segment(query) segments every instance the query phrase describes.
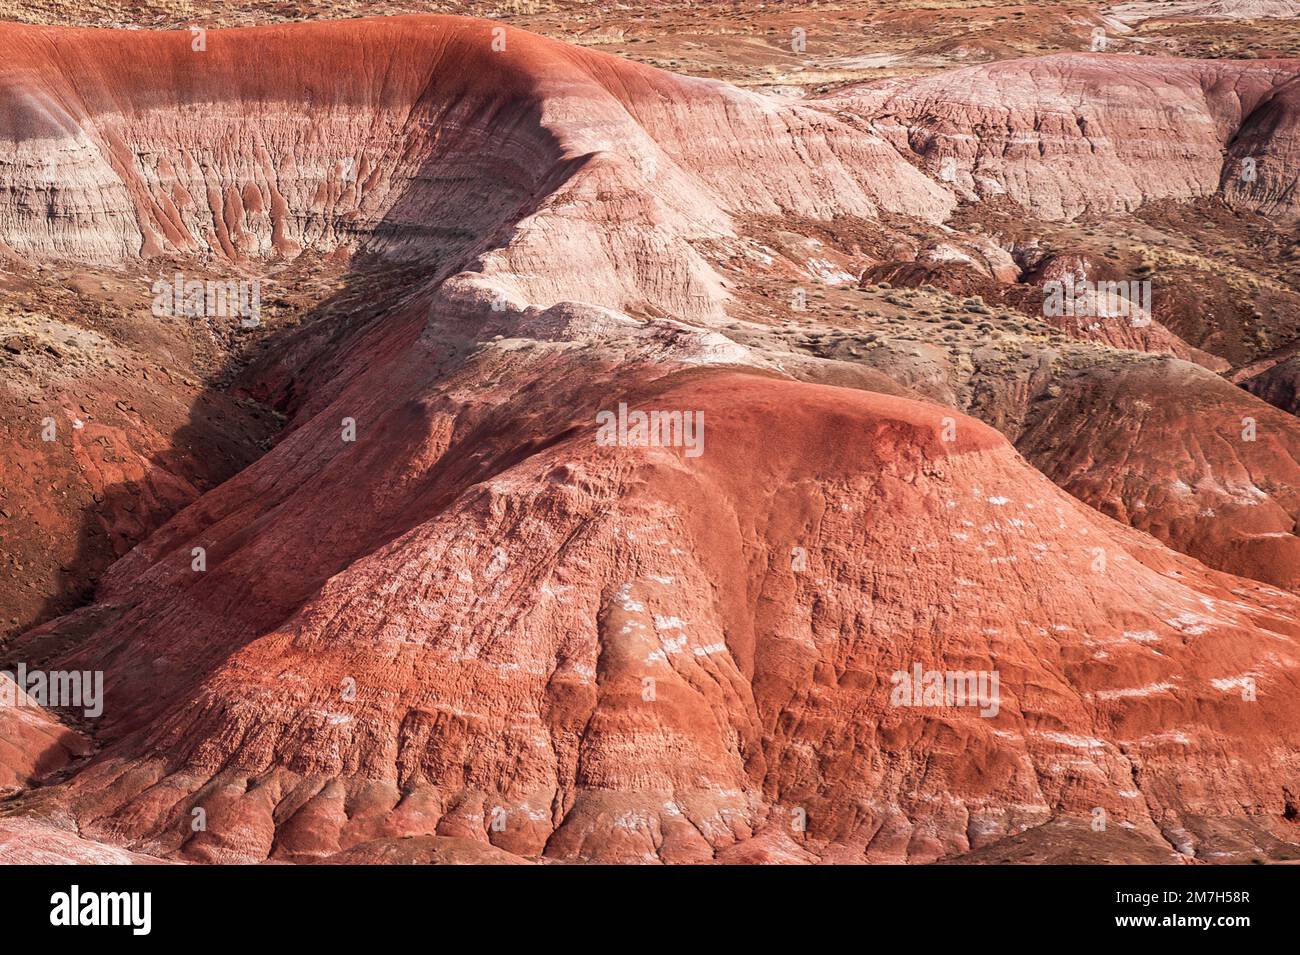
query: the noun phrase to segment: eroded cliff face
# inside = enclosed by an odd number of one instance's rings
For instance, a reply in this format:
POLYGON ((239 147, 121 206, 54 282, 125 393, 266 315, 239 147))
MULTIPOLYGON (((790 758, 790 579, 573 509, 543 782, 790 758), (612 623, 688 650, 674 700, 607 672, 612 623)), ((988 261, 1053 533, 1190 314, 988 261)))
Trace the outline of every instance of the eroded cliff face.
POLYGON ((832 104, 870 118, 873 128, 918 157, 925 168, 967 197, 989 199, 1007 195, 1039 218, 1073 217, 1088 211, 1126 212, 1156 199, 1222 195, 1230 203, 1294 218, 1300 211, 1300 195, 1296 188, 1296 161, 1300 151, 1300 88, 1295 61, 1204 61, 1091 54, 1060 54, 1046 57, 1010 60, 945 72, 919 80, 893 80, 867 85, 833 97, 832 104))
MULTIPOLYGON (((955 331, 939 344, 915 342, 919 319, 885 341, 841 317, 835 347, 790 341, 770 310, 818 309, 804 327, 828 337, 822 289, 862 306, 859 254, 798 233, 811 220, 898 246, 911 230, 937 232, 973 185, 936 175, 922 128, 937 124, 1013 197, 1045 218, 1070 218, 1098 188, 1126 202, 1209 195, 1223 184, 1222 143, 1286 90, 1286 64, 1216 64, 1216 80, 1174 61, 1072 56, 878 88, 803 107, 581 51, 479 20, 417 17, 208 33, 201 52, 189 36, 4 27, 11 189, 0 201, 9 250, 26 260, 111 262, 128 271, 157 256, 201 256, 249 274, 301 254, 352 258, 358 269, 418 264, 419 278, 275 335, 234 386, 275 406, 287 422, 274 448, 149 533, 107 571, 92 604, 17 637, 5 657, 105 673, 105 714, 90 727, 96 751, 10 803, 11 812, 76 823, 79 838, 48 836, 69 853, 129 850, 190 861, 936 861, 1059 830, 1144 859, 1239 859, 1290 852, 1294 836, 1299 602, 1294 594, 1294 420, 1190 361, 1120 349, 1093 330, 1035 324, 955 331), (655 448, 602 440, 598 422, 621 405, 701 422, 697 441, 655 448), (895 692, 915 670, 996 675, 996 695, 965 705, 895 692), (1183 146, 1128 142, 1154 121, 1142 83, 1168 84, 1183 146), (1170 440, 1184 418, 1156 419, 1150 401, 1173 401, 1207 430, 1201 443, 1170 440), (1245 413, 1258 416, 1263 442, 1225 446, 1245 413), (1091 136, 1089 96, 1118 105, 1091 136), (990 112, 1017 88, 1025 105, 990 112), (49 188, 36 169, 55 155, 49 188)), ((984 280, 1000 288, 1020 279, 1011 256, 986 238, 957 234, 984 280)), ((0 851, 32 852, 48 830, 30 820, 0 835, 0 851)), ((1293 127, 1276 122, 1266 148, 1285 154, 1293 127)), ((924 293, 951 310, 961 297, 924 293)))
POLYGON ((641 300, 692 317, 707 315, 722 293, 686 240, 730 230, 726 210, 874 215, 878 208, 937 218, 951 209, 953 198, 873 135, 847 127, 821 112, 774 102, 721 84, 678 77, 482 21, 452 18, 370 20, 359 30, 338 22, 232 31, 150 33, 7 27, 4 84, 17 108, 6 114, 13 185, 0 216, 9 245, 27 256, 108 262, 163 253, 199 253, 233 260, 339 249, 455 265, 510 236, 515 279, 542 304, 576 295, 620 307, 641 300), (573 265, 564 272, 554 244, 568 242, 573 265), (549 256, 547 275, 529 273, 541 253, 549 256))
POLYGON ((7 84, 20 108, 5 115, 18 145, 13 158, 15 185, 4 215, 9 244, 22 254, 104 262, 174 253, 194 253, 237 261, 315 251, 353 250, 365 240, 388 255, 454 258, 518 217, 518 208, 540 191, 560 160, 560 149, 543 128, 522 76, 490 58, 452 71, 444 66, 477 47, 427 30, 400 30, 381 23, 349 40, 334 29, 293 37, 281 29, 258 30, 237 39, 218 30, 199 39, 187 33, 137 34, 12 28, 7 31, 7 84), (476 70, 484 83, 478 91, 463 88, 476 70))

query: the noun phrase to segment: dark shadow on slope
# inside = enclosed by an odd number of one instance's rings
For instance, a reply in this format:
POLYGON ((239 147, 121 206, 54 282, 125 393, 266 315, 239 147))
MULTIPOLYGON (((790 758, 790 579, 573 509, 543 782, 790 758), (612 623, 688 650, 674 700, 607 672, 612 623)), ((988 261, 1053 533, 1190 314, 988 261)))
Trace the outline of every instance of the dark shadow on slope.
MULTIPOLYGON (((439 282, 471 265, 476 257, 508 242, 519 220, 531 214, 581 163, 565 159, 535 105, 508 130, 501 149, 513 148, 510 161, 496 171, 516 177, 513 183, 497 183, 497 195, 487 203, 499 216, 483 234, 429 217, 448 216, 454 211, 429 197, 440 181, 441 153, 433 152, 411 179, 412 184, 374 228, 363 250, 350 260, 305 254, 285 263, 266 264, 262 327, 245 334, 246 341, 208 381, 191 408, 190 420, 172 434, 169 448, 153 457, 152 466, 165 469, 179 455, 205 454, 212 445, 212 415, 238 402, 250 407, 255 417, 272 425, 246 437, 259 448, 244 466, 249 466, 296 428, 295 417, 320 384, 336 384, 338 375, 359 373, 345 360, 349 350, 412 297, 427 298, 439 282), (330 268, 338 270, 335 291, 314 300, 304 292, 307 280, 330 268), (520 135, 531 141, 531 156, 518 155, 520 135)), ((157 701, 146 709, 153 715, 162 711, 173 692, 181 692, 203 674, 173 668, 162 654, 166 633, 115 633, 112 645, 96 645, 96 639, 131 607, 118 604, 112 592, 85 581, 146 571, 159 557, 148 549, 168 533, 167 521, 181 508, 152 509, 133 534, 118 535, 114 556, 126 559, 106 568, 104 538, 106 525, 120 524, 123 515, 139 514, 151 495, 141 482, 131 481, 105 488, 102 501, 82 512, 75 559, 67 563, 64 592, 50 596, 43 612, 61 615, 16 637, 0 653, 0 666, 21 660, 31 667, 110 666, 125 653, 139 652, 141 639, 158 641, 159 656, 148 663, 148 677, 158 688, 157 701)), ((247 265, 225 271, 202 270, 193 261, 176 265, 187 277, 218 280, 251 273, 247 265)), ((230 640, 213 666, 247 640, 230 640)), ((455 369, 468 353, 450 353, 448 368, 455 369)), ((475 159, 491 175, 490 156, 475 159)), ((339 568, 321 568, 321 582, 339 568)), ((440 148, 455 147, 454 136, 440 148)), ((238 323, 238 319, 200 319, 238 323)), ((463 160, 454 174, 464 175, 463 160)), ((175 542, 165 541, 162 554, 175 542)))

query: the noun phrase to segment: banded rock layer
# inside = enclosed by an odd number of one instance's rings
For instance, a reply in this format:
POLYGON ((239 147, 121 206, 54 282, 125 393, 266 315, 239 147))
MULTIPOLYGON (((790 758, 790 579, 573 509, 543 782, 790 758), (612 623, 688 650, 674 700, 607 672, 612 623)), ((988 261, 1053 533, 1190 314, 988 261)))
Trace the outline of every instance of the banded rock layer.
POLYGON ((868 84, 830 99, 831 104, 869 119, 874 130, 917 156, 926 169, 971 200, 1008 196, 1042 219, 1071 218, 1085 212, 1124 212, 1156 199, 1220 195, 1244 207, 1295 218, 1300 211, 1300 78, 1296 61, 1214 61, 1103 54, 1060 54, 1041 58, 1010 60, 945 72, 921 79, 898 79, 868 84))
MULTIPOLYGON (((744 216, 944 219, 958 200, 951 185, 926 175, 906 139, 916 108, 884 88, 799 107, 505 30, 501 51, 487 22, 422 17, 209 33, 200 52, 186 35, 3 28, 11 189, 0 202, 8 246, 30 258, 127 262, 157 254, 204 253, 241 267, 306 250, 429 264, 432 277, 322 335, 311 327, 278 343, 243 384, 279 404, 291 422, 273 450, 184 509, 111 567, 91 605, 23 635, 11 649, 51 668, 104 669, 107 697, 92 759, 65 782, 25 793, 10 810, 76 821, 83 838, 198 862, 520 856, 565 861, 934 861, 1100 810, 1158 857, 1244 858, 1294 844, 1299 601, 1274 585, 1213 570, 1072 497, 1028 463, 1000 431, 1014 431, 1027 456, 1083 429, 992 427, 924 397, 923 385, 721 334, 727 319, 748 317, 713 249, 762 256, 739 226, 744 216), (703 415, 703 451, 599 445, 594 416, 620 404, 703 415), (998 672, 1001 696, 995 708, 895 705, 892 676, 922 669, 998 672)), ((1116 196, 1195 196, 1217 187, 1216 143, 1287 90, 1282 66, 1229 64, 1207 107, 1204 74, 1169 65, 1133 66, 1136 86, 1152 69, 1176 88, 1191 141, 1184 175, 1155 176, 1154 158, 1119 149, 1116 196)), ((1044 215, 1071 215, 1089 165, 1061 177, 1017 161, 1011 148, 998 181, 1044 215)), ((1112 57, 1007 66, 1007 75, 1090 76, 1112 57)), ((961 106, 943 107, 972 144, 991 136, 987 102, 961 106)), ((1003 73, 975 73, 984 98, 1003 96, 1003 73)), ((1052 476, 1088 501, 1087 481, 1068 469, 1052 476)), ((1041 129, 1031 104, 1014 119, 1041 129)), ((1204 559, 1230 560, 1213 540, 1204 559)))

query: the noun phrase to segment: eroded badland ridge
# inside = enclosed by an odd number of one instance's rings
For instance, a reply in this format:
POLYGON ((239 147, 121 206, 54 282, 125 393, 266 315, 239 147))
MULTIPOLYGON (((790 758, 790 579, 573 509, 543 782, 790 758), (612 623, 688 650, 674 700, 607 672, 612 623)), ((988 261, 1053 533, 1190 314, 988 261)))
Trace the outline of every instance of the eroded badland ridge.
MULTIPOLYGON (((666 4, 643 13, 568 2, 281 24, 264 8, 84 7, 76 26, 29 2, 5 4, 0 33, 0 411, 0 616, 6 624, 0 684, 0 859, 117 862, 906 862, 1282 860, 1300 853, 1300 425, 1295 417, 1300 338, 1300 36, 1285 3, 980 6, 666 4), (49 699, 57 675, 79 674, 101 699, 49 699)), ((411 11, 384 7, 303 9, 304 17, 411 11)))

